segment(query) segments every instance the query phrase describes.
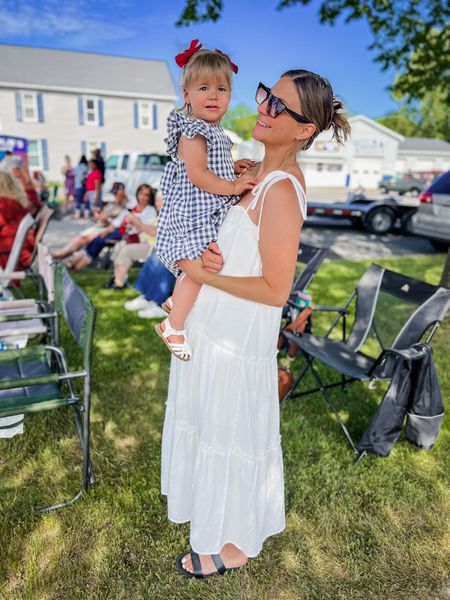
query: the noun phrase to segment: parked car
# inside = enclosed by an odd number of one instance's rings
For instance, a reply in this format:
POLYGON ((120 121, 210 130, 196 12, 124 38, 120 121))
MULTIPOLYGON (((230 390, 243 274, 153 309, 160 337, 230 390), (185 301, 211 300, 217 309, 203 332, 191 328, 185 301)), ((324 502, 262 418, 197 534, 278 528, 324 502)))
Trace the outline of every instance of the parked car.
POLYGON ((418 235, 428 238, 436 249, 447 249, 450 245, 450 170, 435 180, 432 184, 419 198, 420 204, 417 212, 413 219, 412 226, 413 232, 418 235))
POLYGON ((114 183, 119 182, 124 183, 129 197, 134 197, 137 188, 141 183, 146 183, 158 189, 161 176, 165 166, 170 160, 169 156, 165 154, 124 151, 116 151, 107 158, 105 165, 105 179, 103 199, 106 202, 113 200, 112 190, 114 183))
POLYGON ((429 171, 425 172, 413 172, 392 178, 391 180, 382 180, 378 186, 381 193, 397 192, 400 196, 406 193, 410 193, 413 196, 417 196, 429 186, 431 182, 437 178, 442 173, 435 171, 429 171))

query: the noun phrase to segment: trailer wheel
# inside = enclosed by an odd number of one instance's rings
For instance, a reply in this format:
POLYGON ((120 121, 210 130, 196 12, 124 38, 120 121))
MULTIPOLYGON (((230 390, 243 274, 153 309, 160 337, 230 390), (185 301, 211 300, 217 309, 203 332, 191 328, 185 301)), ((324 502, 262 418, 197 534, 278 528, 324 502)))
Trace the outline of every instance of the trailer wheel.
POLYGON ((401 218, 401 232, 406 235, 412 235, 413 233, 413 221, 412 216, 416 213, 417 209, 413 209, 403 214, 401 218))
POLYGON ((396 219, 396 216, 393 210, 386 206, 382 206, 371 210, 366 216, 365 225, 368 231, 375 234, 380 235, 388 233, 392 230, 396 219))

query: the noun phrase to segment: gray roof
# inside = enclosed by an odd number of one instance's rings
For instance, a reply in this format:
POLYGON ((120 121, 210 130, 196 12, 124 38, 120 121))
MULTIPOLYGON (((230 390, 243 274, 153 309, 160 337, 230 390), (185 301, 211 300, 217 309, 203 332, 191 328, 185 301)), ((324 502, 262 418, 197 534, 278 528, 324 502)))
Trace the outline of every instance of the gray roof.
POLYGON ((419 151, 430 152, 450 152, 450 143, 443 140, 431 138, 407 137, 404 141, 399 144, 399 151, 414 151, 421 152, 419 151))
POLYGON ((0 44, 0 85, 7 83, 15 87, 28 86, 45 89, 71 89, 111 93, 115 95, 120 94, 140 96, 161 96, 175 99, 177 96, 167 63, 163 61, 140 59, 90 53, 12 45, 0 44))

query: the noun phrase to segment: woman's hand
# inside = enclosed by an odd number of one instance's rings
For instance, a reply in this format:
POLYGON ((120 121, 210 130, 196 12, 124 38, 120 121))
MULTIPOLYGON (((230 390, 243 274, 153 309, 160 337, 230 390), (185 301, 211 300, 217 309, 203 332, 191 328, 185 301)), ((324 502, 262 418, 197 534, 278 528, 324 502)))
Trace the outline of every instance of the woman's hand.
POLYGON ((234 166, 235 172, 236 174, 240 174, 249 169, 253 168, 256 164, 255 162, 249 159, 241 159, 234 162, 234 166))
POLYGON ((223 264, 223 257, 220 248, 216 242, 212 242, 201 256, 202 263, 204 269, 210 272, 215 273, 219 272, 222 268, 223 264))
POLYGON ((194 260, 184 260, 178 261, 178 267, 191 279, 197 283, 202 284, 206 283, 208 279, 208 274, 207 270, 203 268, 202 258, 199 258, 194 260))

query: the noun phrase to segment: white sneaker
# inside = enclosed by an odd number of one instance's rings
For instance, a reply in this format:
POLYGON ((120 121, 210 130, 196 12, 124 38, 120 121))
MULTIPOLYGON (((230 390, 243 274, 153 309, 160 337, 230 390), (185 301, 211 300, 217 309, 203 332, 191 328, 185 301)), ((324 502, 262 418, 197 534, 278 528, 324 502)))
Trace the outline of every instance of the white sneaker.
POLYGON ((156 305, 156 306, 142 310, 138 310, 138 316, 142 318, 155 319, 153 318, 167 317, 167 313, 160 307, 156 305))
POLYGON ((147 309, 156 307, 158 305, 152 301, 147 301, 143 295, 141 295, 136 298, 132 300, 125 302, 124 308, 129 311, 135 311, 147 309))

